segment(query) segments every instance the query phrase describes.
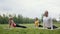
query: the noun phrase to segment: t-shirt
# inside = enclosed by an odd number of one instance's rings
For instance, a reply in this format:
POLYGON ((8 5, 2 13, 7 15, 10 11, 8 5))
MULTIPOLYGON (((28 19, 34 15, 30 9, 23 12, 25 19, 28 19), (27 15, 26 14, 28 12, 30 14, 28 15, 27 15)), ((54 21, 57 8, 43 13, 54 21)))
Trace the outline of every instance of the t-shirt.
POLYGON ((34 21, 36 22, 34 23, 39 25, 39 20, 36 20, 38 21, 34 21))
POLYGON ((51 27, 52 30, 53 28, 53 26, 51 17, 45 17, 44 15, 43 20, 43 27, 51 27))

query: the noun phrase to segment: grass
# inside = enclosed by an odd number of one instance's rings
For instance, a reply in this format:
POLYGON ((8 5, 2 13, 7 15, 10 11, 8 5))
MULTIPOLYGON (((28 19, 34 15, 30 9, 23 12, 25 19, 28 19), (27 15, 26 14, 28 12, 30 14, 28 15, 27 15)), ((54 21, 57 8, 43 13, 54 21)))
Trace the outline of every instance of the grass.
MULTIPOLYGON (((34 24, 19 24, 22 25, 29 27, 24 29, 25 28, 18 28, 6 29, 4 28, 8 28, 8 24, 0 24, 0 34, 60 34, 60 29, 49 30, 47 29, 39 29, 42 27, 38 28, 36 28, 35 29, 34 24)), ((54 25, 58 26, 59 27, 60 27, 60 23, 55 23, 54 25)))

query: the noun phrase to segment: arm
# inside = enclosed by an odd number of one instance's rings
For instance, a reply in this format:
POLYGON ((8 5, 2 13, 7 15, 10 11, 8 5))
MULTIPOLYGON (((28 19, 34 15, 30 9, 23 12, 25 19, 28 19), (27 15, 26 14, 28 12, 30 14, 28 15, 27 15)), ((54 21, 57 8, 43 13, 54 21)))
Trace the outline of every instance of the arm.
POLYGON ((11 26, 11 24, 9 20, 8 24, 9 22, 9 29, 11 26))
POLYGON ((9 20, 9 28, 13 27, 14 20, 13 22, 13 20, 9 20))
POLYGON ((53 30, 53 22, 51 18, 51 30, 53 30))
POLYGON ((12 25, 13 27, 14 22, 15 21, 11 20, 12 22, 11 26, 12 25))
POLYGON ((39 19, 38 21, 38 27, 39 25, 39 19))
POLYGON ((45 29, 45 23, 43 21, 43 29, 45 29))
POLYGON ((43 29, 45 29, 45 25, 44 18, 43 19, 43 29))

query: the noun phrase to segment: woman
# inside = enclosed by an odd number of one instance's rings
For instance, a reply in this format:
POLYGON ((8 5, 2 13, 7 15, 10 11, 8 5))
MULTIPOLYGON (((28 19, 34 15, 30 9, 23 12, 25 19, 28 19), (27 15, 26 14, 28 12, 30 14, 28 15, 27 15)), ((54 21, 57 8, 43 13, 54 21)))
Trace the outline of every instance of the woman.
POLYGON ((12 17, 10 17, 9 20, 9 28, 12 27, 16 27, 27 28, 27 27, 19 25, 14 22, 12 17))
POLYGON ((47 28, 52 30, 58 27, 54 26, 53 27, 53 23, 51 17, 48 16, 48 11, 45 11, 43 19, 43 27, 44 29, 47 28))
POLYGON ((39 25, 39 20, 36 16, 35 21, 35 27, 41 27, 43 26, 39 25))
POLYGON ((39 21, 37 17, 35 19, 35 27, 38 27, 39 25, 39 21))

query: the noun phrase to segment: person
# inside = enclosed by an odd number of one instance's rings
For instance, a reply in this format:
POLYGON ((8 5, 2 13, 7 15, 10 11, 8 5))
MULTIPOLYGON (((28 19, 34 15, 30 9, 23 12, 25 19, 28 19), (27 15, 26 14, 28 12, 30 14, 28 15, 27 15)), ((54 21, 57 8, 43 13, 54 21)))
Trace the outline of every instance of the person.
POLYGON ((9 28, 14 27, 16 27, 27 28, 26 26, 22 26, 17 24, 14 22, 12 17, 10 17, 9 20, 9 28))
POLYGON ((39 25, 39 21, 37 17, 35 19, 35 27, 38 27, 39 25))
POLYGON ((35 21, 35 27, 43 27, 39 24, 39 20, 36 16, 35 21))
POLYGON ((48 16, 48 11, 46 10, 43 17, 43 28, 46 29, 46 28, 49 29, 53 30, 53 29, 57 28, 57 27, 53 25, 52 18, 48 16))

